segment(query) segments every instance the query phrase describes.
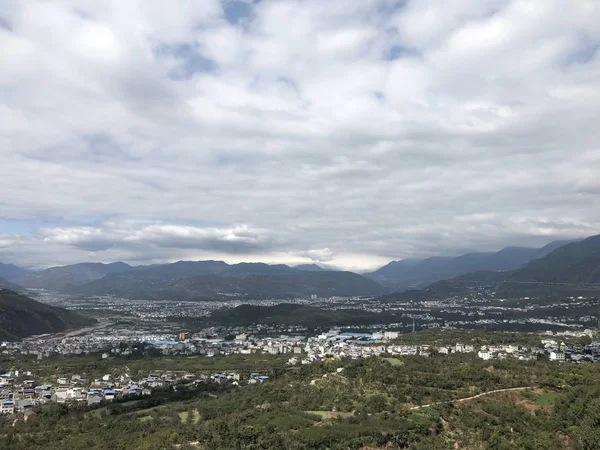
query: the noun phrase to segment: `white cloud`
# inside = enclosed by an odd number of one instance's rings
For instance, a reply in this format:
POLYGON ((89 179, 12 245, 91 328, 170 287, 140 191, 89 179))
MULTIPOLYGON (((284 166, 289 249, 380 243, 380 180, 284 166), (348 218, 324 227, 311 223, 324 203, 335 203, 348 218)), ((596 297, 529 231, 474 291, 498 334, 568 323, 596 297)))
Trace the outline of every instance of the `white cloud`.
POLYGON ((1 12, 0 57, 4 63, 0 76, 0 219, 36 223, 39 229, 31 234, 3 231, 1 260, 44 265, 87 259, 171 260, 187 257, 215 257, 324 262, 342 267, 369 267, 386 259, 479 249, 496 249, 509 244, 542 244, 550 238, 590 235, 600 220, 599 129, 594 126, 600 113, 600 7, 598 2, 582 0, 565 7, 557 0, 518 1, 411 1, 396 9, 393 1, 263 1, 252 4, 250 16, 234 25, 227 20, 219 1, 185 2, 167 8, 162 1, 6 2, 1 12), (322 260, 307 252, 329 248, 322 260))

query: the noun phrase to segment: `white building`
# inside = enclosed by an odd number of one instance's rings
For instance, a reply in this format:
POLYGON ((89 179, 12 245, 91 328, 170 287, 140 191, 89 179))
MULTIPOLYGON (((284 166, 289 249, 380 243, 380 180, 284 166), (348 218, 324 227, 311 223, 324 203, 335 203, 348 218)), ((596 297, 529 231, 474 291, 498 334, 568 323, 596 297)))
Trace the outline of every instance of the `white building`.
POLYGON ((15 404, 13 400, 6 400, 1 402, 0 403, 0 414, 13 414, 15 409, 15 404))
POLYGON ((487 350, 480 350, 478 353, 478 357, 484 360, 488 360, 492 359, 492 354, 487 350))
POLYGON ((387 331, 385 332, 384 333, 384 339, 392 340, 393 339, 397 339, 399 336, 399 332, 395 331, 387 331))
POLYGON ((550 360, 553 361, 564 361, 565 359, 565 354, 562 352, 557 351, 553 351, 551 352, 550 353, 550 360))

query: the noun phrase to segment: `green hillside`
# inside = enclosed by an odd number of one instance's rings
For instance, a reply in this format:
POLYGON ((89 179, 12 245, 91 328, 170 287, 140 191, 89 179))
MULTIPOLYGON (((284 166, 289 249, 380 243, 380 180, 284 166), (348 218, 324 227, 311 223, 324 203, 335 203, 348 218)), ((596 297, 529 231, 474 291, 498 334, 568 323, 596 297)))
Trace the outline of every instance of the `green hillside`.
POLYGON ((254 323, 290 325, 302 325, 310 328, 335 326, 376 324, 390 322, 398 319, 388 313, 377 313, 354 309, 327 310, 310 306, 286 303, 272 306, 241 305, 234 308, 226 308, 213 312, 207 322, 212 325, 233 326, 247 326, 254 323))
POLYGON ((65 309, 43 304, 28 297, 6 289, 0 289, 0 340, 16 340, 28 336, 49 333, 54 333, 95 323, 95 320, 65 309))

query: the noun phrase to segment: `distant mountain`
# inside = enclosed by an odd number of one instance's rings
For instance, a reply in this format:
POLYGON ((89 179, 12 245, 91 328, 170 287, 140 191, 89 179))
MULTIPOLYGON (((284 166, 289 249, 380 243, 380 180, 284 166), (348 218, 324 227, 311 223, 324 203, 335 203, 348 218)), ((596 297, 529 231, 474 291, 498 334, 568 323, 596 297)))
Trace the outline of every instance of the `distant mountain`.
POLYGON ((12 264, 5 264, 0 262, 0 277, 5 279, 11 281, 24 276, 30 272, 27 270, 19 267, 12 264))
POLYGON ((392 294, 383 298, 389 300, 437 300, 454 296, 468 295, 474 287, 485 285, 491 287, 498 297, 507 296, 534 296, 541 295, 547 297, 559 295, 577 295, 576 292, 583 291, 600 294, 600 234, 580 241, 569 242, 564 245, 553 244, 545 247, 543 252, 551 250, 542 257, 532 260, 522 267, 515 270, 500 271, 480 270, 466 273, 451 279, 439 281, 419 290, 409 290, 399 294, 392 294))
POLYGON ((326 270, 316 264, 302 264, 294 267, 295 269, 305 271, 323 271, 326 270))
POLYGON ((64 288, 63 292, 74 295, 88 296, 101 295, 113 295, 128 298, 171 299, 175 300, 228 298, 234 295, 243 298, 288 298, 313 294, 321 296, 359 296, 380 295, 386 292, 385 288, 373 281, 351 272, 325 271, 314 272, 298 270, 285 265, 270 265, 259 263, 244 263, 229 265, 220 261, 200 261, 198 262, 180 262, 147 269, 109 274, 102 278, 79 286, 70 285, 64 288))
POLYGON ((237 277, 209 276, 192 277, 181 280, 172 284, 171 288, 195 293, 200 297, 237 296, 250 299, 283 298, 294 298, 315 295, 320 297, 343 296, 365 296, 380 295, 386 292, 385 288, 373 281, 351 272, 325 271, 318 272, 302 271, 294 271, 289 273, 274 275, 258 275, 237 277))
POLYGON ((27 288, 44 289, 59 291, 70 285, 81 285, 101 278, 108 274, 129 271, 135 269, 125 263, 121 262, 109 263, 111 264, 93 263, 84 263, 50 268, 39 272, 35 272, 13 280, 19 284, 27 288))
POLYGON ((140 298, 149 296, 151 291, 166 288, 176 281, 189 277, 205 275, 239 276, 277 274, 295 270, 287 266, 271 266, 260 263, 244 263, 231 266, 222 261, 207 260, 209 261, 180 261, 175 263, 156 266, 109 274, 97 280, 79 286, 73 285, 65 286, 62 291, 69 294, 86 295, 112 295, 126 297, 134 296, 140 298))
POLYGON ((5 289, 20 293, 24 293, 25 289, 22 287, 5 279, 6 278, 0 278, 0 289, 5 289))
POLYGON ((30 298, 6 289, 0 289, 0 340, 15 340, 32 335, 61 332, 70 329, 89 325, 95 323, 95 320, 80 315, 72 311, 48 305, 35 301, 30 298))
POLYGON ((507 247, 497 252, 481 252, 469 253, 456 257, 434 257, 423 260, 410 259, 392 262, 377 271, 364 275, 394 290, 400 291, 413 288, 420 288, 438 280, 454 278, 460 275, 476 271, 508 271, 522 267, 534 259, 543 257, 560 247, 574 241, 555 241, 541 248, 515 247, 507 247))
POLYGON ((600 234, 580 241, 571 242, 555 249, 544 256, 531 261, 521 268, 512 271, 500 272, 479 271, 465 274, 458 278, 459 281, 528 282, 553 283, 569 283, 573 284, 590 283, 600 283, 600 234))

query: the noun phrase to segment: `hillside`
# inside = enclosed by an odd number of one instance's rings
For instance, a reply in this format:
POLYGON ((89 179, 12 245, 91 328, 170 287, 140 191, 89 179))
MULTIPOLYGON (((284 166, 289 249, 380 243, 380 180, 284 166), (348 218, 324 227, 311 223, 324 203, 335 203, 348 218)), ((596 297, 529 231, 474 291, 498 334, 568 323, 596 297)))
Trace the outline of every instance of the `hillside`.
MULTIPOLYGON (((64 377, 83 374, 89 379, 100 378, 104 373, 130 374, 137 379, 156 373, 176 377, 176 389, 154 388, 150 397, 126 395, 117 401, 91 405, 52 404, 39 408, 26 420, 8 416, 0 421, 3 448, 12 450, 202 449, 360 449, 399 450, 466 449, 597 450, 600 439, 600 372, 594 363, 556 363, 542 358, 525 361, 513 356, 487 361, 467 353, 440 354, 433 350, 429 357, 392 354, 354 359, 330 357, 312 364, 290 364, 285 362, 307 358, 305 353, 274 355, 255 353, 214 357, 156 356, 136 352, 128 357, 115 357, 102 361, 95 355, 68 358, 51 356, 36 364, 21 360, 18 365, 37 374, 48 373, 48 381, 56 380, 57 366, 64 377), (180 378, 186 374, 215 374, 238 373, 241 380, 193 383, 180 378), (262 376, 263 383, 251 384, 254 372, 262 376)), ((437 347, 453 347, 456 342, 472 345, 478 350, 484 343, 511 344, 527 350, 533 341, 537 346, 542 336, 532 334, 464 332, 455 329, 424 334, 403 334, 399 345, 413 345, 437 347)), ((307 345, 301 340, 296 347, 307 345)))
POLYGON ((289 273, 276 275, 260 275, 237 277, 207 276, 194 277, 181 280, 172 284, 172 288, 194 292, 203 297, 226 296, 239 296, 250 299, 306 297, 312 295, 316 295, 320 297, 343 296, 365 296, 380 295, 386 292, 384 288, 373 281, 350 272, 340 272, 324 271, 318 272, 297 271, 289 273))
MULTIPOLYGON (((248 268, 233 267, 215 274, 207 274, 176 279, 161 272, 151 271, 130 272, 119 274, 112 274, 94 282, 79 287, 71 286, 63 292, 73 295, 89 296, 98 295, 112 295, 129 298, 186 300, 215 299, 236 297, 249 299, 305 297, 314 294, 321 297, 332 296, 368 296, 384 294, 387 290, 375 282, 350 272, 309 272, 275 266, 262 267, 261 273, 247 275, 248 268)), ((258 267, 254 267, 252 271, 258 271, 258 267)))
POLYGON ((361 310, 344 309, 338 310, 327 310, 310 306, 286 303, 272 306, 241 305, 237 307, 217 310, 207 319, 207 323, 214 326, 248 326, 254 324, 273 324, 305 326, 309 328, 315 328, 336 326, 377 324, 381 323, 392 322, 393 316, 387 314, 370 312, 361 310))
POLYGON ((5 279, 0 277, 0 289, 5 289, 21 293, 25 292, 25 289, 22 287, 5 279))
POLYGON ((394 290, 401 291, 412 288, 421 288, 435 281, 452 278, 475 271, 505 271, 514 270, 524 266, 530 262, 544 257, 555 250, 574 241, 554 241, 541 248, 515 247, 507 247, 497 252, 489 253, 481 252, 469 253, 456 257, 433 257, 423 260, 409 259, 398 261, 393 261, 377 271, 364 275, 394 290))
POLYGON ((92 324, 96 321, 65 309, 43 304, 23 295, 4 289, 0 289, 0 340, 14 340, 33 335, 59 332, 92 324))
POLYGON ((219 274, 229 276, 236 276, 274 274, 283 273, 294 270, 286 266, 270 266, 266 264, 254 263, 244 263, 231 266, 222 261, 179 261, 174 263, 155 266, 134 268, 128 271, 116 273, 111 273, 97 280, 81 285, 67 285, 61 290, 69 294, 89 296, 94 295, 113 295, 126 297, 153 298, 157 296, 155 290, 168 288, 172 283, 188 277, 219 274))
POLYGON ((11 281, 18 278, 23 277, 29 273, 29 271, 25 269, 19 267, 12 264, 7 264, 0 262, 0 278, 4 278, 6 280, 11 281))
POLYGON ((418 290, 408 290, 402 293, 391 294, 384 298, 389 301, 397 300, 401 301, 412 300, 443 299, 455 296, 467 295, 473 288, 484 285, 491 287, 495 292, 497 297, 541 296, 551 298, 559 296, 596 295, 600 294, 600 235, 558 247, 539 259, 532 260, 522 268, 508 271, 498 271, 480 270, 466 273, 448 280, 438 281, 418 290))
POLYGON ((69 285, 79 285, 102 278, 107 274, 127 271, 134 269, 127 264, 122 262, 116 262, 111 264, 93 263, 84 263, 50 268, 42 271, 29 274, 13 281, 27 288, 54 290, 59 291, 69 285))
POLYGON ((79 286, 71 285, 65 287, 62 292, 74 295, 88 296, 101 295, 112 295, 131 298, 166 299, 178 300, 227 298, 234 296, 245 298, 290 298, 314 294, 320 296, 363 296, 380 295, 387 292, 385 288, 373 281, 351 272, 327 271, 303 271, 284 265, 269 265, 261 263, 244 263, 229 265, 221 261, 200 261, 196 262, 180 262, 139 270, 108 274, 100 279, 79 286))
POLYGON ((461 281, 523 282, 581 284, 600 283, 600 234, 581 241, 573 242, 555 249, 543 257, 531 261, 521 269, 503 272, 496 272, 480 271, 466 274, 458 278, 461 281))

